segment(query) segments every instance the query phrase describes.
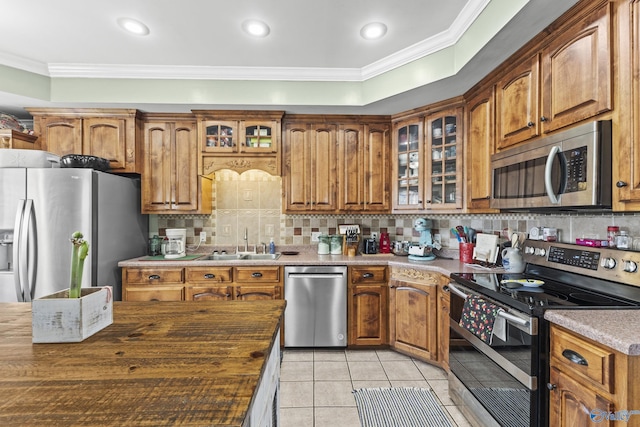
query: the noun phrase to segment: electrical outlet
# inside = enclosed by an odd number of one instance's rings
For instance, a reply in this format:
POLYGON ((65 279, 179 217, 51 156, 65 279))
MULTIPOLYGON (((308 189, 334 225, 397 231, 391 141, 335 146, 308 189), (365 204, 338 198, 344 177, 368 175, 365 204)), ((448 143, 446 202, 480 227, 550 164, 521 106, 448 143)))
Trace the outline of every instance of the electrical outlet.
POLYGON ((376 232, 372 232, 371 234, 371 238, 375 240, 379 239, 378 238, 378 233, 376 232))
POLYGON ((314 242, 318 242, 319 240, 319 236, 323 234, 320 232, 311 232, 311 241, 314 242))
POLYGON ((205 231, 201 231, 200 234, 200 242, 202 243, 206 242, 206 233, 205 231))

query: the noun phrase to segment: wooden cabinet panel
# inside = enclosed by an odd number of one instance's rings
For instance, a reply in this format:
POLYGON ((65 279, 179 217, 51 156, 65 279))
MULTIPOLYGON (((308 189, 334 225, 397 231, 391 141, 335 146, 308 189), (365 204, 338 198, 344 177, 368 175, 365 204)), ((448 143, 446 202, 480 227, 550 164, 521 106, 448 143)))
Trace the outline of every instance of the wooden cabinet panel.
POLYGON ((0 149, 31 149, 40 150, 40 144, 36 135, 29 135, 29 134, 11 129, 0 129, 0 149))
POLYGON ((611 71, 612 53, 610 46, 610 5, 607 1, 603 6, 561 34, 546 47, 543 52, 542 74, 544 78, 542 93, 542 122, 546 133, 597 115, 612 108, 612 75, 611 71))
POLYGON ((612 351, 592 344, 578 336, 552 327, 551 332, 551 341, 550 356, 554 361, 554 365, 575 378, 580 378, 610 393, 614 392, 614 355, 612 351))
POLYGON ((178 121, 174 122, 166 121, 146 121, 144 125, 144 143, 143 147, 144 161, 142 180, 142 207, 143 213, 170 213, 181 212, 204 213, 209 212, 211 208, 210 199, 210 184, 199 186, 200 179, 197 174, 196 127, 195 121, 178 121))
MULTIPOLYGON (((593 410, 597 409, 607 414, 615 410, 614 403, 582 386, 579 382, 575 381, 568 375, 553 367, 550 370, 550 383, 556 387, 550 391, 550 404, 549 425, 563 427, 586 426, 594 424, 590 416, 593 410)), ((607 419, 603 419, 596 425, 609 426, 613 426, 613 422, 607 419)))
POLYGON ((467 207, 471 212, 488 211, 490 199, 492 194, 491 161, 491 156, 494 152, 495 138, 495 105, 494 86, 469 99, 467 108, 468 112, 468 135, 466 146, 465 160, 467 183, 467 207))
POLYGON ((282 276, 280 266, 269 267, 257 266, 247 266, 245 267, 235 267, 234 270, 235 282, 242 283, 250 283, 271 282, 280 283, 282 276))
POLYGON ((364 191, 364 179, 360 179, 364 174, 364 155, 363 132, 362 127, 357 124, 351 125, 347 125, 341 124, 339 130, 339 157, 338 159, 340 178, 339 209, 346 210, 359 211, 364 209, 365 198, 364 191))
POLYGON ((337 210, 336 183, 337 177, 336 172, 337 150, 336 145, 337 129, 335 125, 299 123, 287 123, 285 127, 284 159, 285 167, 285 202, 286 210, 290 212, 313 211, 333 211, 337 210))
POLYGON ((134 139, 129 147, 127 143, 127 120, 123 118, 85 118, 83 125, 83 149, 85 153, 104 158, 109 160, 112 169, 127 169, 127 157, 131 162, 135 157, 134 139))
POLYGON ((232 282, 233 276, 232 271, 232 267, 187 267, 185 273, 185 278, 187 283, 210 284, 232 282))
POLYGON ((366 211, 385 212, 390 212, 390 191, 389 187, 390 183, 390 166, 389 162, 390 154, 390 147, 389 124, 367 124, 364 129, 364 170, 360 177, 364 185, 364 207, 366 211))
POLYGON ((399 280, 392 278, 390 282, 390 343, 392 347, 427 360, 437 360, 438 356, 437 341, 437 286, 428 284, 416 283, 399 280))
POLYGON ((172 284, 183 283, 184 279, 184 269, 180 267, 175 267, 171 268, 128 268, 124 270, 124 282, 131 284, 172 284))
POLYGON ((276 300, 282 298, 281 285, 264 285, 260 286, 254 285, 237 285, 235 288, 235 299, 243 301, 260 300, 276 300))
POLYGON ((533 57, 517 66, 497 83, 496 92, 496 121, 497 139, 496 143, 497 149, 503 149, 518 143, 532 138, 540 134, 539 118, 540 114, 539 103, 539 55, 535 53, 533 57))
POLYGON ((348 270, 349 283, 348 300, 348 346, 379 346, 388 344, 388 317, 389 309, 388 298, 387 267, 382 265, 376 266, 361 266, 350 266, 348 270))
POLYGON ((185 300, 190 301, 228 301, 233 300, 233 286, 187 286, 185 290, 185 300))
POLYGON ((184 286, 128 286, 123 288, 123 301, 183 301, 184 286))
POLYGON ((349 333, 348 337, 349 345, 368 346, 378 346, 387 344, 388 316, 388 286, 385 284, 374 285, 360 284, 351 287, 348 298, 349 314, 349 333))
POLYGON ((34 116, 34 128, 40 135, 42 149, 49 152, 62 156, 69 154, 79 154, 83 153, 82 146, 82 118, 50 116, 34 116))

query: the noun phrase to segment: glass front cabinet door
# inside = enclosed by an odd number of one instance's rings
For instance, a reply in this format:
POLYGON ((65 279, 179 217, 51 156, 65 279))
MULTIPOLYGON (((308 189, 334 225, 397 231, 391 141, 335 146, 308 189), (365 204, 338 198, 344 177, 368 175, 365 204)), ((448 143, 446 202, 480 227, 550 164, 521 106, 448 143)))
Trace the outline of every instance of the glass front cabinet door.
POLYGON ((426 164, 425 209, 461 209, 463 205, 462 139, 462 114, 461 109, 453 109, 429 116, 426 121, 426 147, 425 151, 426 157, 426 164))
POLYGON ((395 127, 394 160, 395 161, 393 190, 394 198, 393 209, 399 211, 422 209, 423 204, 423 186, 421 177, 423 176, 423 135, 421 121, 409 122, 405 122, 397 123, 395 127))
POLYGON ((204 143, 203 152, 238 152, 238 121, 226 121, 214 122, 208 121, 203 124, 205 142, 204 143))

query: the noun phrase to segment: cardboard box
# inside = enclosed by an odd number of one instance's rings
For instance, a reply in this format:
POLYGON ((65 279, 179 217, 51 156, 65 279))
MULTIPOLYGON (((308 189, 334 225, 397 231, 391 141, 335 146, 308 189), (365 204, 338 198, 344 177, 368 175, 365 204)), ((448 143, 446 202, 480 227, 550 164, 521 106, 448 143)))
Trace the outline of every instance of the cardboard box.
POLYGON ((111 287, 81 288, 81 298, 70 298, 68 289, 32 301, 32 343, 51 343, 80 342, 113 323, 113 296, 111 287))

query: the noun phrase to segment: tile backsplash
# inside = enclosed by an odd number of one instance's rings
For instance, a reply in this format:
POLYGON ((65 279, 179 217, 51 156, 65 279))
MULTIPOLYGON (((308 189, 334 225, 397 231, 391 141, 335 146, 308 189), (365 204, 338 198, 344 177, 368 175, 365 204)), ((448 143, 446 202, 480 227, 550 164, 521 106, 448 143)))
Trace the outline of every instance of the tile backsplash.
POLYGON ((547 214, 515 213, 460 215, 442 214, 403 215, 287 215, 282 213, 282 179, 262 171, 252 170, 240 175, 233 171, 223 170, 215 173, 213 191, 214 209, 212 215, 151 215, 150 233, 164 235, 165 228, 187 228, 187 245, 196 245, 201 231, 207 232, 206 246, 243 246, 245 229, 249 245, 268 243, 272 237, 277 245, 311 245, 311 233, 316 231, 326 234, 337 234, 339 224, 359 224, 365 238, 373 232, 387 232, 392 240, 419 241, 420 234, 412 229, 415 218, 424 217, 433 220, 433 233, 440 235, 443 248, 457 248, 457 240, 448 230, 461 224, 479 231, 507 236, 512 232, 527 234, 532 227, 554 227, 558 229, 560 241, 572 243, 579 237, 605 238, 608 225, 618 225, 623 230, 627 230, 630 235, 640 237, 640 214, 583 214, 579 213, 547 214))

